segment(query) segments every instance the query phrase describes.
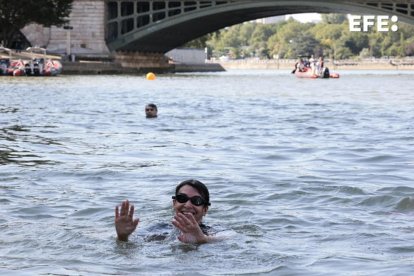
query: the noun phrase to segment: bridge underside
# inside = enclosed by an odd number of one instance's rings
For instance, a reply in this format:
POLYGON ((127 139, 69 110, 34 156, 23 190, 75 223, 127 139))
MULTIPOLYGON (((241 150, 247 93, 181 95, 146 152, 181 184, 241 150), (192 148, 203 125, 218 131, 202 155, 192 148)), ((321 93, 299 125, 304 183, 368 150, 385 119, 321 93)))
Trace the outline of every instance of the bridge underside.
POLYGON ((161 1, 149 0, 145 1, 129 0, 108 1, 107 6, 108 11, 107 38, 108 47, 112 50, 119 51, 136 51, 165 53, 205 34, 236 24, 255 19, 273 16, 307 12, 330 13, 375 14, 382 14, 397 15, 400 20, 414 25, 414 4, 402 3, 398 0, 399 4, 386 1, 349 1, 334 0, 330 1, 280 1, 276 0, 258 1, 161 1))

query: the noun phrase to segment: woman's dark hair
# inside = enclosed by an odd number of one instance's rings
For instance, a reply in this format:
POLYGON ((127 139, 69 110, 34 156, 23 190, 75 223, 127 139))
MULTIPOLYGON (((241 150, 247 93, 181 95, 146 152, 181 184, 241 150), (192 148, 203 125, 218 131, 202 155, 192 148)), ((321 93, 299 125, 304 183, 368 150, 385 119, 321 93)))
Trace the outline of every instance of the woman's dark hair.
POLYGON ((175 191, 175 195, 177 195, 182 186, 188 185, 196 189, 201 196, 206 202, 205 206, 206 206, 210 205, 209 192, 207 187, 203 183, 199 181, 194 179, 189 179, 191 180, 186 180, 178 184, 175 191))

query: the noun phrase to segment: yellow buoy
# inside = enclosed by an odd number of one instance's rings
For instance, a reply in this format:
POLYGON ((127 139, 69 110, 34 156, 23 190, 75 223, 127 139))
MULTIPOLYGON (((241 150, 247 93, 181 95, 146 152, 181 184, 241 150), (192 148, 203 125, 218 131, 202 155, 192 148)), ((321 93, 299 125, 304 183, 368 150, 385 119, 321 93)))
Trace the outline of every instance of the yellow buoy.
POLYGON ((151 72, 150 72, 146 74, 146 79, 149 80, 155 80, 156 78, 155 74, 151 72))

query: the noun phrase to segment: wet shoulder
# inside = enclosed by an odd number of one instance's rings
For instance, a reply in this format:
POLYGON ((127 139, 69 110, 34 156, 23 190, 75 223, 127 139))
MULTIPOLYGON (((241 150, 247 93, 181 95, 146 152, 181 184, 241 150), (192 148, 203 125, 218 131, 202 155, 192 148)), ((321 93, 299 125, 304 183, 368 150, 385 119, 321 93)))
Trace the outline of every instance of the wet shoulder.
POLYGON ((170 224, 161 222, 159 222, 146 227, 141 235, 143 235, 145 241, 161 241, 165 240, 170 237, 173 231, 174 231, 174 227, 170 224))
MULTIPOLYGON (((144 240, 149 242, 154 241, 162 241, 172 239, 177 236, 178 236, 179 232, 173 225, 167 223, 160 222, 153 224, 146 227, 141 231, 140 236, 142 236, 144 240)), ((219 230, 214 227, 201 223, 200 227, 202 231, 205 235, 215 235, 219 230)))

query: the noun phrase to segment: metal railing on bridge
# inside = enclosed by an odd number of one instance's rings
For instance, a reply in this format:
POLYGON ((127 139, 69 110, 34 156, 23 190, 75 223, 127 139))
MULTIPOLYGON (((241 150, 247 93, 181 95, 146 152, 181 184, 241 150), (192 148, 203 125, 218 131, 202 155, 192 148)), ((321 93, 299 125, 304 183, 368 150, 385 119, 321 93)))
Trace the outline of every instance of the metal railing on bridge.
POLYGON ((235 1, 153 1, 149 0, 147 1, 109 1, 107 5, 108 12, 107 31, 107 41, 109 42, 115 40, 120 36, 128 33, 134 30, 139 29, 148 25, 159 22, 164 19, 176 17, 185 13, 220 5, 228 4, 235 1))

